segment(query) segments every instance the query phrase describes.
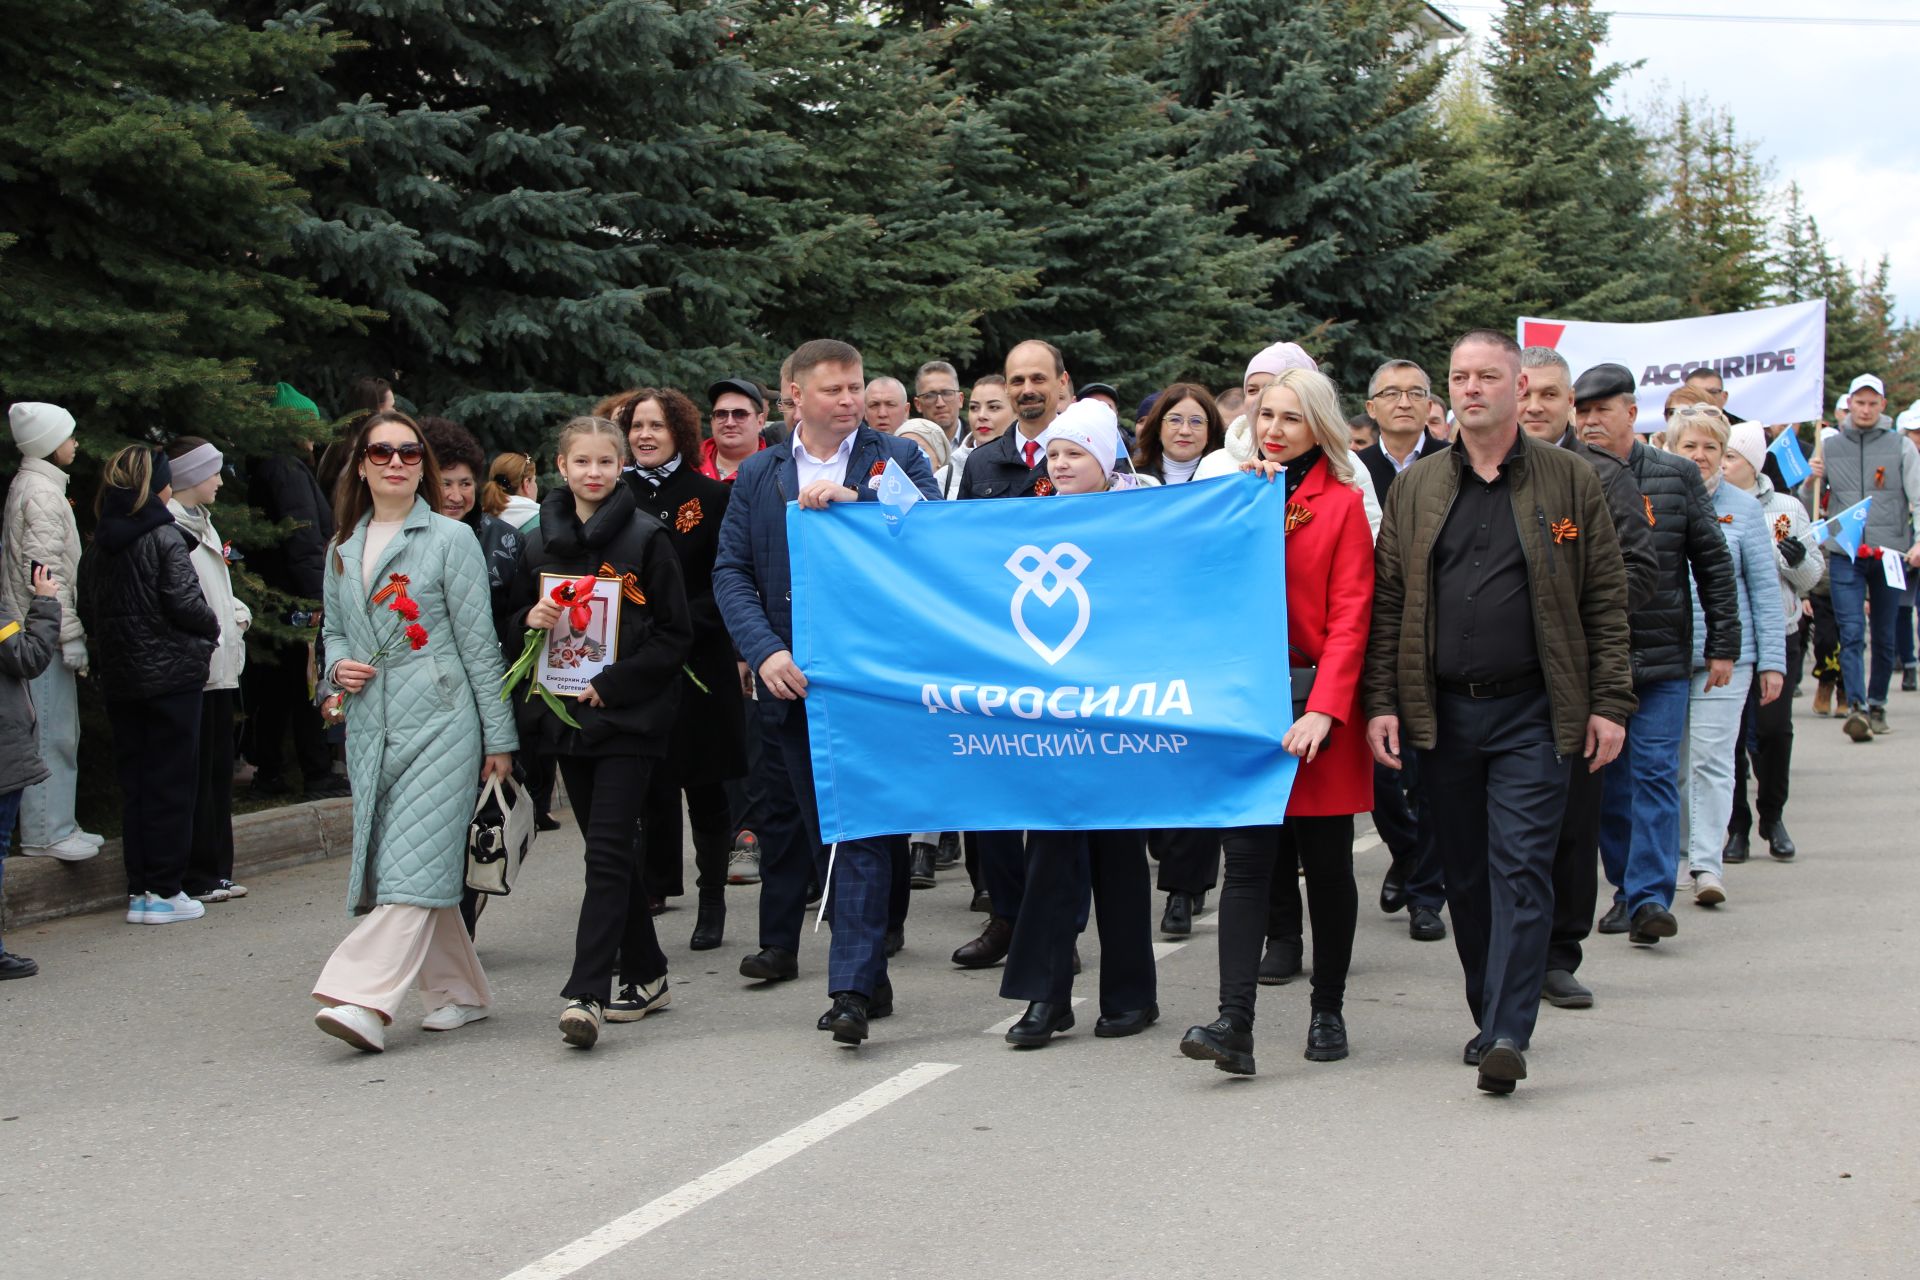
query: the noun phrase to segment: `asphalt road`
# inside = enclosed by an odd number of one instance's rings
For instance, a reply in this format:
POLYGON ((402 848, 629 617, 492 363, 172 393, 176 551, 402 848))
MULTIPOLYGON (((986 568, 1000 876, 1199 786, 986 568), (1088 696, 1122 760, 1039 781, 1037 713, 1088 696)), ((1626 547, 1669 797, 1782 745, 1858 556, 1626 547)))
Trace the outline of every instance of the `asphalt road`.
MULTIPOLYGON (((1452 944, 1418 944, 1373 905, 1385 851, 1361 853, 1362 916, 1346 1010, 1354 1053, 1342 1064, 1304 1062, 1305 985, 1262 989, 1258 1077, 1236 1080, 1177 1055, 1181 1030, 1214 1015, 1213 919, 1160 960, 1161 1026, 1133 1040, 1095 1040, 1090 1021, 1043 1051, 1015 1051, 990 1032, 1019 1010, 997 997, 998 974, 954 971, 946 956, 977 929, 960 874, 914 896, 906 951, 894 961, 899 1010, 861 1050, 835 1048, 811 1024, 825 1005, 825 932, 806 939, 800 982, 758 990, 734 972, 752 937, 754 890, 734 889, 727 947, 690 954, 691 907, 662 916, 675 1003, 641 1024, 609 1027, 592 1053, 566 1049, 555 1030, 577 903, 580 847, 571 831, 544 838, 519 888, 483 919, 479 943, 498 999, 491 1019, 444 1036, 396 1023, 384 1056, 358 1055, 311 1026, 310 983, 346 927, 342 862, 269 875, 198 923, 143 929, 100 914, 9 934, 42 976, 0 985, 0 1275, 4 1280, 385 1277, 479 1280, 637 1277, 1276 1274, 1281 1275, 1911 1277, 1920 1249, 1919 861, 1912 856, 1910 760, 1920 745, 1920 697, 1895 697, 1893 738, 1855 747, 1801 703, 1792 823, 1803 857, 1731 868, 1725 908, 1678 907, 1680 936, 1648 951, 1596 937, 1582 975, 1599 994, 1592 1011, 1543 1010, 1526 1081, 1510 1099, 1478 1094, 1458 1052, 1470 1032, 1452 944)), ((1092 995, 1098 943, 1088 934, 1082 994, 1092 995)))

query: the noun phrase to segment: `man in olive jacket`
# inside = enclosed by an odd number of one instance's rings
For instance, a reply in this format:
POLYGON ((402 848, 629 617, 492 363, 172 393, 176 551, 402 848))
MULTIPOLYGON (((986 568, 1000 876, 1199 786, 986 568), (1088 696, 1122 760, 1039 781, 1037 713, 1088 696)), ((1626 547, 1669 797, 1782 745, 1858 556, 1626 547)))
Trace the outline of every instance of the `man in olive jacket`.
POLYGON ((1363 692, 1370 746, 1380 764, 1399 769, 1404 742, 1415 750, 1430 790, 1453 930, 1477 1030, 1464 1055, 1485 1091, 1508 1094, 1527 1073, 1524 1055, 1537 1014, 1552 917, 1551 872, 1574 757, 1596 772, 1617 754, 1635 704, 1629 671, 1626 573, 1601 485, 1587 462, 1521 433, 1518 405, 1527 387, 1516 342, 1492 330, 1473 330, 1454 344, 1448 387, 1459 430, 1458 447, 1417 462, 1392 486, 1376 547, 1376 591, 1363 692))

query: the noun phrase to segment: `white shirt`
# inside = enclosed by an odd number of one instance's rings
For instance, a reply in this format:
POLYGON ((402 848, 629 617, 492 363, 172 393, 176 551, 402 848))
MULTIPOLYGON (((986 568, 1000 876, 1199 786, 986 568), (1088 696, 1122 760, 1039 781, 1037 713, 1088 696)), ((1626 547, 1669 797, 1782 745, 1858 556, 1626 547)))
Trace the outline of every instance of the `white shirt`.
POLYGON ((827 480, 836 485, 844 484, 846 469, 851 457, 856 432, 847 434, 833 455, 824 459, 816 457, 807 448, 802 432, 796 432, 793 441, 793 455, 798 473, 796 493, 801 492, 817 481, 827 480))
POLYGON ((1042 465, 1046 460, 1046 447, 1037 436, 1030 439, 1020 432, 1020 425, 1016 424, 1010 428, 1015 434, 1015 453, 1024 465, 1031 467, 1042 465), (1035 445, 1035 449, 1032 461, 1028 461, 1027 448, 1029 444, 1035 445))
POLYGON ((1392 466, 1396 475, 1402 472, 1420 458, 1430 434, 1423 427, 1416 438, 1414 446, 1404 461, 1395 458, 1382 441, 1382 452, 1392 466))

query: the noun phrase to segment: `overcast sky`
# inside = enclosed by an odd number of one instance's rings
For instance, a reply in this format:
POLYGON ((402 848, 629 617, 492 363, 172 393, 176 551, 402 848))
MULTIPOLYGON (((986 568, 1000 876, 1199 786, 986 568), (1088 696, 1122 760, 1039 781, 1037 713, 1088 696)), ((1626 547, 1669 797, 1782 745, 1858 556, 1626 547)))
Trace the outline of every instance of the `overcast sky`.
MULTIPOLYGON (((1855 268, 1889 255, 1898 314, 1920 318, 1920 110, 1920 2, 1909 0, 1670 0, 1603 0, 1599 7, 1615 13, 1604 57, 1623 63, 1644 62, 1624 81, 1617 106, 1634 115, 1661 97, 1708 98, 1732 111, 1738 129, 1774 164, 1779 195, 1796 179, 1834 252, 1855 268), (1901 20, 1905 26, 1848 26, 1836 21, 1848 17, 1901 20), (1693 20, 1676 15, 1803 20, 1794 22, 1693 20)), ((1492 0, 1455 4, 1442 1, 1480 40, 1489 36, 1496 6, 1492 0)))

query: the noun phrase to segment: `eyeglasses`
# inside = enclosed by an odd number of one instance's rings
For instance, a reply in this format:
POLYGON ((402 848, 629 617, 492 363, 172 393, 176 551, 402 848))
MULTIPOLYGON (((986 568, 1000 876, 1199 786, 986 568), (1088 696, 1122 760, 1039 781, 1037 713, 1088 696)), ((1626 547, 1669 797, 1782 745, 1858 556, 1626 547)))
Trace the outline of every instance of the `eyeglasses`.
POLYGON ((787 397, 782 397, 777 402, 778 406, 785 410, 791 410, 797 407, 797 400, 787 397))
POLYGON ((1722 411, 1714 406, 1689 404, 1676 407, 1666 413, 1669 419, 1677 417, 1710 417, 1725 422, 1725 417, 1722 411))
POLYGON ((1209 425, 1207 419, 1203 416, 1196 416, 1188 417, 1169 414, 1162 422, 1163 427, 1179 427, 1183 426, 1204 429, 1209 425))
POLYGON ((727 410, 713 410, 711 416, 715 422, 737 421, 745 421, 751 418, 753 411, 744 409, 731 409, 727 410))
POLYGON ((1423 389, 1400 389, 1384 388, 1372 393, 1369 398, 1380 400, 1390 403, 1403 401, 1410 404, 1419 404, 1431 399, 1431 391, 1423 389))
POLYGON ((925 401, 943 402, 949 400, 957 400, 961 393, 956 389, 936 389, 916 393, 915 399, 925 401))
POLYGON ((404 443, 397 446, 389 443, 379 442, 366 445, 361 452, 368 461, 377 466, 388 466, 397 456, 403 465, 409 467, 422 465, 426 451, 425 446, 417 442, 404 443))

